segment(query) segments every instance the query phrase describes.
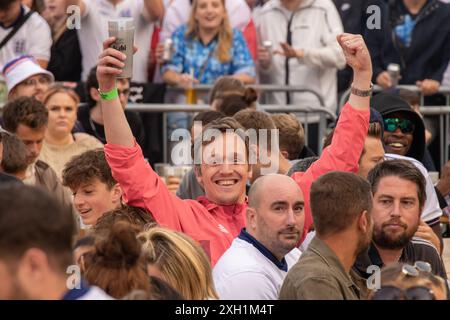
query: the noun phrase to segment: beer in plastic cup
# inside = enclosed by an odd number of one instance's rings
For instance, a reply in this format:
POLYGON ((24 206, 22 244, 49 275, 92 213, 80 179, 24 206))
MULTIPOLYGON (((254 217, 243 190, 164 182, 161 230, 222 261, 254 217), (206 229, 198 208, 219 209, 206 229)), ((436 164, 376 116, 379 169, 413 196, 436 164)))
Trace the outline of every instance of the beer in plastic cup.
POLYGON ((164 49, 162 59, 165 62, 167 62, 171 60, 172 58, 172 46, 173 42, 172 39, 168 38, 164 41, 164 49))
POLYGON ((396 87, 398 84, 398 83, 400 76, 400 65, 392 63, 390 63, 387 68, 387 71, 390 77, 392 85, 392 87, 396 87))
MULTIPOLYGON (((197 98, 196 91, 193 87, 193 81, 188 89, 187 88, 185 93, 186 97, 186 103, 189 104, 196 104, 197 102, 197 98)), ((192 69, 190 69, 190 76, 193 80, 194 76, 194 70, 192 69)))
POLYGON ((133 18, 120 18, 118 19, 112 19, 108 21, 108 29, 109 37, 115 37, 116 41, 111 45, 111 47, 125 54, 126 58, 124 62, 125 65, 123 69, 122 73, 116 76, 118 78, 131 78, 133 73, 133 53, 134 35, 135 27, 133 18))

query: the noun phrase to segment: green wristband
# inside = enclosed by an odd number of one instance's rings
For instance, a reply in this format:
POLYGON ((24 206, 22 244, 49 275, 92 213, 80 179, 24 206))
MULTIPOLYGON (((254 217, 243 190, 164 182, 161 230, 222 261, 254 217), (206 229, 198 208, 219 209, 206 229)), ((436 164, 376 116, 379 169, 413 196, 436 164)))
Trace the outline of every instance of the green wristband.
POLYGON ((101 92, 99 88, 98 91, 102 100, 110 101, 115 99, 119 97, 118 91, 116 86, 111 91, 105 92, 101 92))

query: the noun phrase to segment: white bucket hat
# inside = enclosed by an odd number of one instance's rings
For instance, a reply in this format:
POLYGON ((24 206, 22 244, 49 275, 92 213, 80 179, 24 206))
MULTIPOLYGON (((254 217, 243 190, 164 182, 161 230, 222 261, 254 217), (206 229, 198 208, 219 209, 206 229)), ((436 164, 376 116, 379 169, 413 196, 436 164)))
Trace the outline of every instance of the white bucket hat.
POLYGON ((28 55, 24 55, 10 61, 4 66, 3 71, 4 78, 6 79, 6 83, 9 94, 14 87, 23 81, 32 76, 39 74, 44 74, 50 77, 52 82, 54 81, 54 77, 52 73, 46 70, 39 66, 34 57, 28 55))

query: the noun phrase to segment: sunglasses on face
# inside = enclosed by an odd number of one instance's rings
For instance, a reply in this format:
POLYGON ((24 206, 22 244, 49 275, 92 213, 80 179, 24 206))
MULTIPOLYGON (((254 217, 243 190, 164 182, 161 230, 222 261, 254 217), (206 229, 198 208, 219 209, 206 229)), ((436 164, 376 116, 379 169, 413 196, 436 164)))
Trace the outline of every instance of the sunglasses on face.
POLYGON ((436 300, 435 294, 431 290, 424 286, 417 286, 411 287, 405 290, 399 288, 394 286, 389 285, 383 287, 374 294, 373 300, 436 300))
POLYGON ((414 132, 415 127, 413 123, 413 122, 407 119, 391 118, 386 118, 382 121, 384 122, 384 127, 385 131, 391 132, 395 132, 399 127, 401 131, 401 132, 405 134, 414 132))

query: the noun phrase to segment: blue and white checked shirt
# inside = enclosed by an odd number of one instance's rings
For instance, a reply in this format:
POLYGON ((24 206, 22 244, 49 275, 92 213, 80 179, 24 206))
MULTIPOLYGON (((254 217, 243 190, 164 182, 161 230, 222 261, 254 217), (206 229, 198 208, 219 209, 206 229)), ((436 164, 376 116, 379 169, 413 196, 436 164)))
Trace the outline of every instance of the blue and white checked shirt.
POLYGON ((162 74, 168 70, 172 70, 178 73, 185 73, 189 74, 192 67, 194 73, 194 77, 202 84, 213 84, 218 77, 226 75, 245 74, 254 77, 256 76, 255 67, 249 50, 242 34, 240 31, 233 29, 233 35, 232 46, 230 50, 231 60, 222 64, 216 56, 214 51, 217 45, 217 39, 212 40, 206 47, 199 39, 186 36, 187 25, 182 25, 172 35, 174 53, 172 59, 167 63, 162 66, 162 74), (202 75, 200 74, 204 64, 209 57, 209 61, 202 75))

